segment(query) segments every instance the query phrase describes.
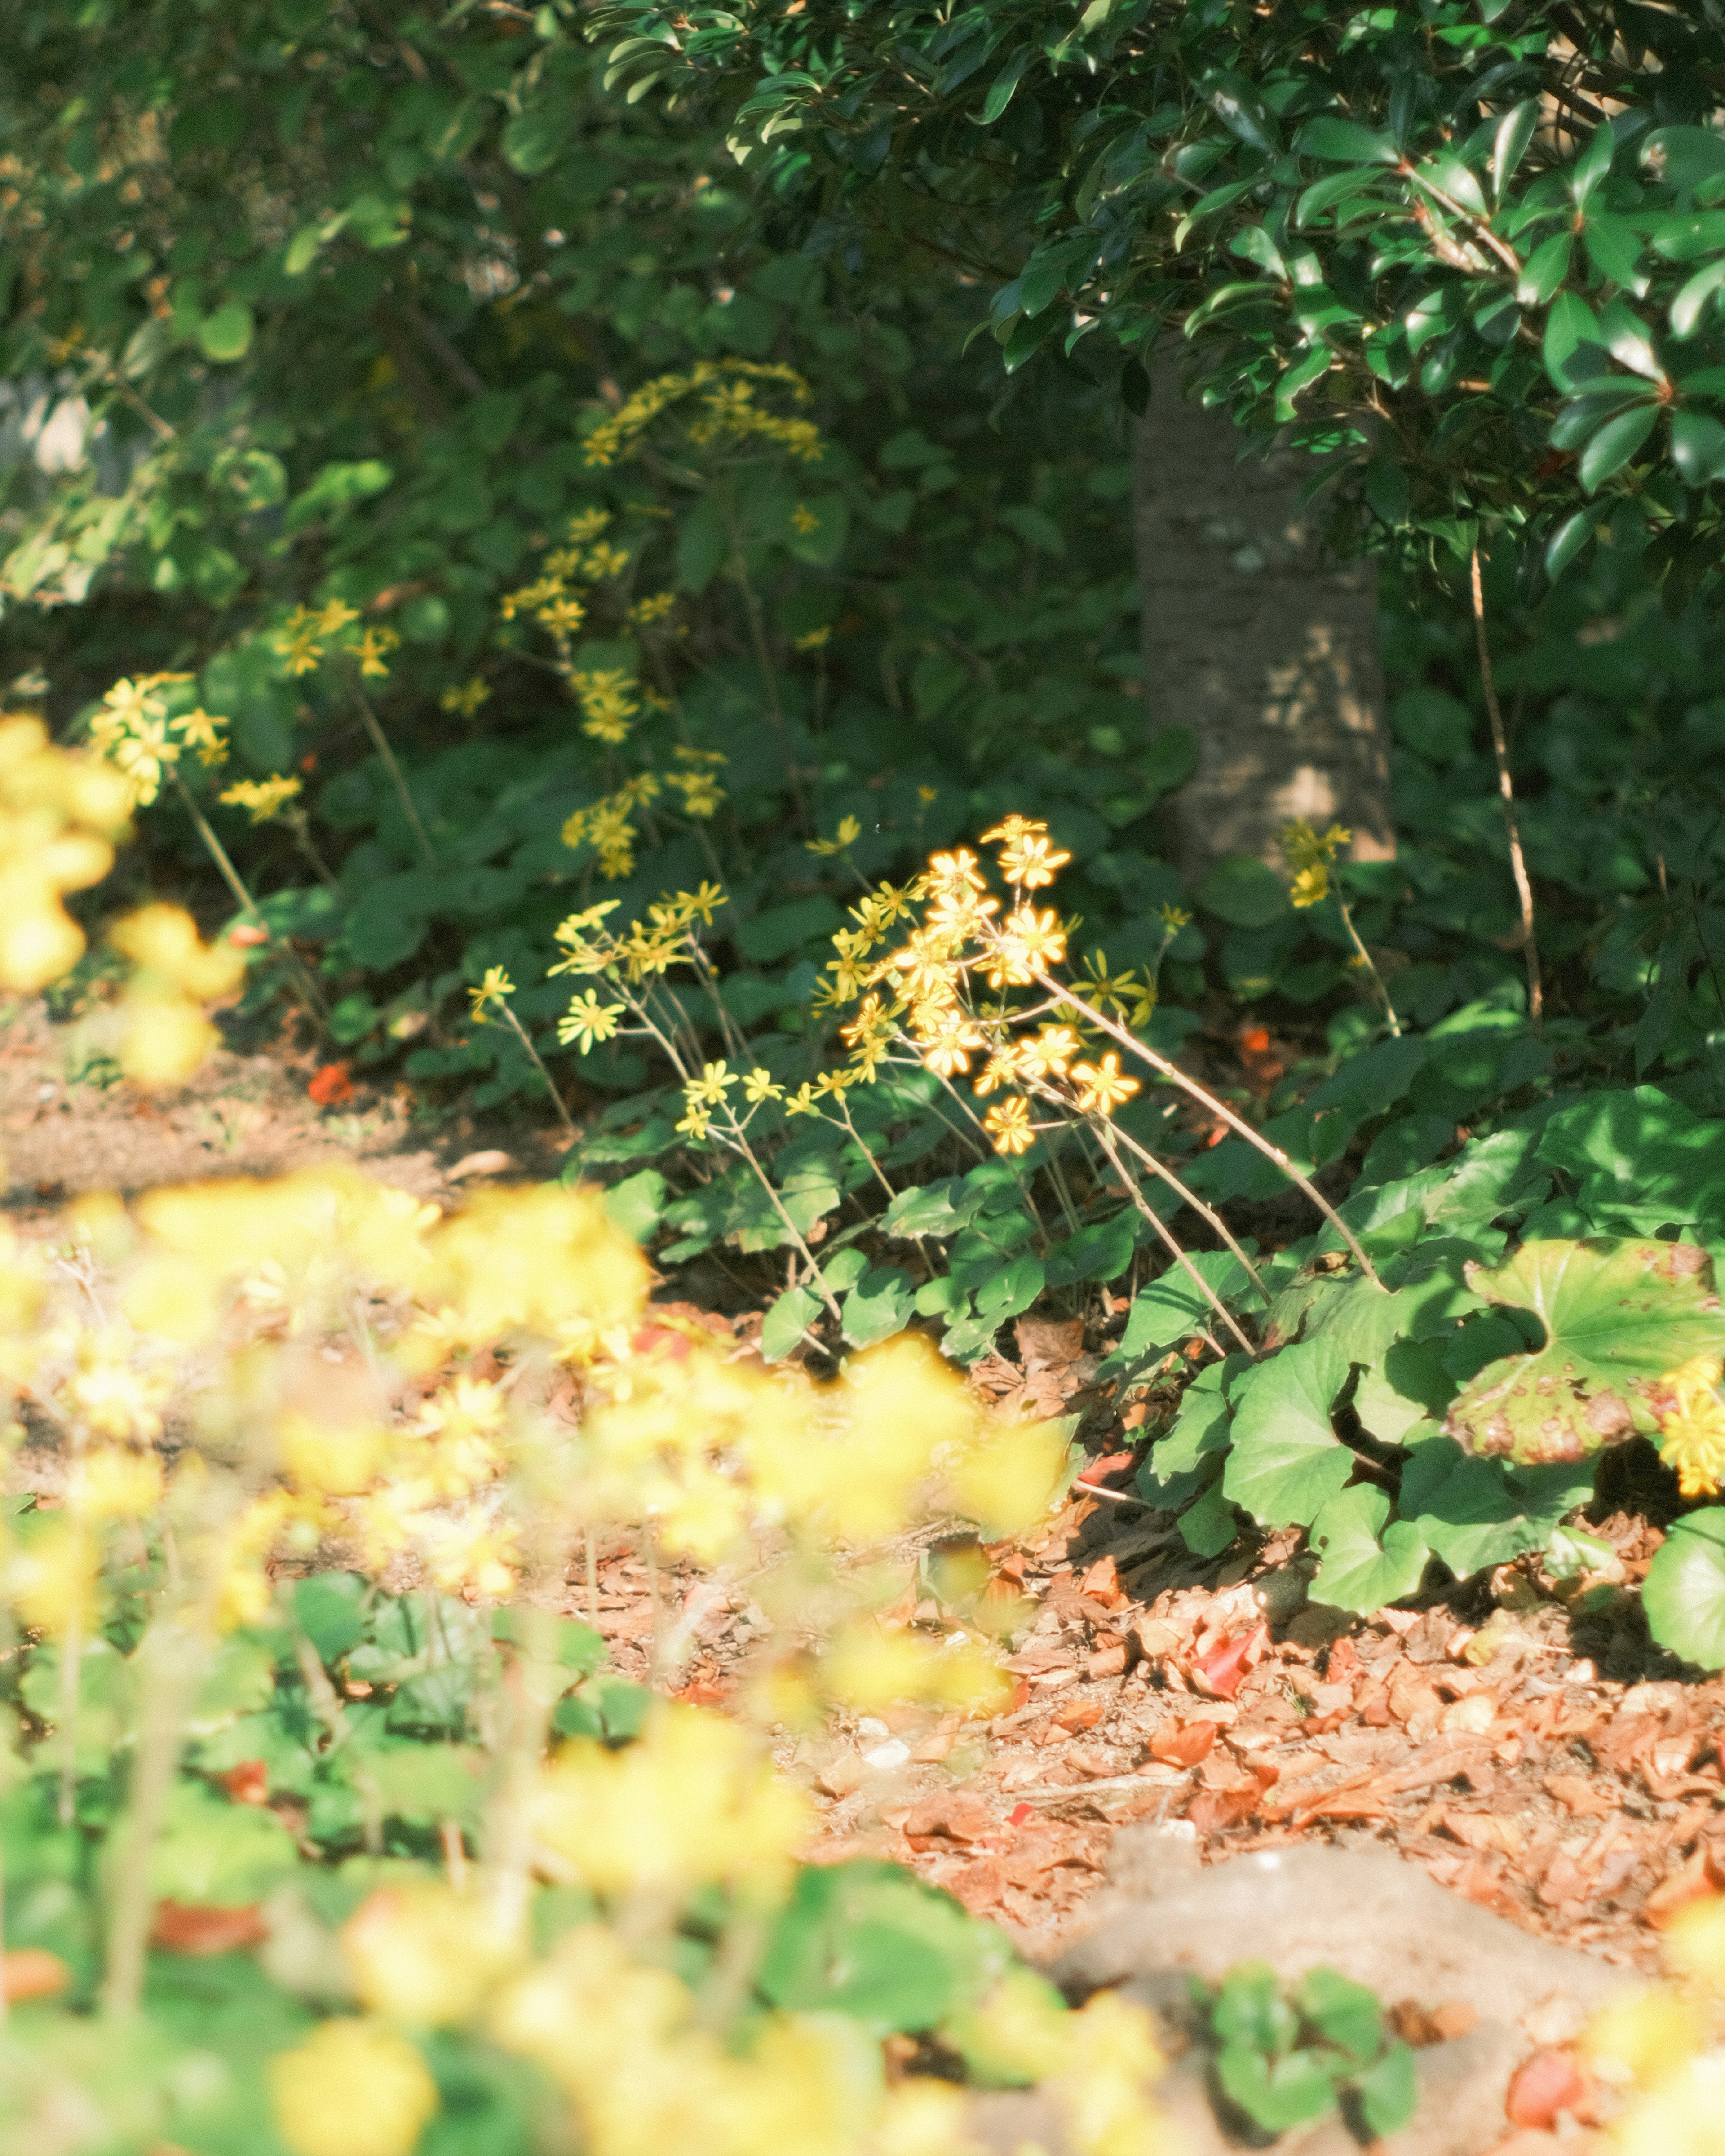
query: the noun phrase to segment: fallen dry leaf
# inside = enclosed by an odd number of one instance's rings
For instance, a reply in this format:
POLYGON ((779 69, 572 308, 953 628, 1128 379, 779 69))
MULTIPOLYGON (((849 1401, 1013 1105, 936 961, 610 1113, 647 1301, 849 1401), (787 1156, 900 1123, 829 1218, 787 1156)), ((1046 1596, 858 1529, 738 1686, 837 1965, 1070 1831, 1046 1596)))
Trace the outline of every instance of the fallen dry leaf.
POLYGON ((513 1158, 506 1152, 493 1147, 474 1152, 464 1156, 446 1171, 446 1180, 456 1181, 476 1175, 483 1176, 506 1173, 516 1166, 513 1158))
POLYGON ((55 1995, 70 1983, 71 1972, 68 1965, 58 1956, 41 1948, 21 1948, 0 1954, 0 1994, 8 2004, 55 1995))
POLYGON ((262 1760, 246 1760, 223 1772, 216 1778, 234 1801, 259 1806, 267 1804, 269 1792, 268 1765, 262 1760))
POLYGON ((1553 1775, 1543 1778, 1543 1788, 1573 1816, 1606 1816, 1618 1810, 1616 1798, 1579 1776, 1553 1775))
POLYGON ((1517 2069, 1511 2080, 1506 2100, 1506 2112, 1512 2126, 1550 2130, 1561 2113, 1591 2110, 1589 2083, 1572 2052, 1563 2050, 1545 2050, 1538 2052, 1517 2069))
POLYGON ((194 1957, 214 1955, 260 1943, 269 1933, 257 1903, 236 1907, 188 1905, 165 1898, 155 1905, 149 1943, 162 1952, 194 1957))
POLYGON ((1260 1657, 1270 1636, 1270 1627, 1261 1622, 1248 1632, 1224 1642, 1194 1665, 1191 1675, 1194 1688, 1213 1698, 1233 1700, 1246 1673, 1260 1657))
POLYGON ((1182 1768, 1195 1767, 1207 1758, 1214 1748, 1218 1732, 1218 1723, 1209 1719, 1177 1720, 1171 1718, 1160 1723, 1149 1738, 1147 1748, 1152 1758, 1182 1768))
POLYGON ((1512 1857, 1520 1854, 1525 1839, 1517 1823, 1491 1813, 1445 1810, 1441 1815, 1441 1824, 1454 1838, 1472 1850, 1494 1850, 1512 1857))
POLYGON ((1096 1727, 1104 1718, 1106 1711, 1104 1702, 1097 1697, 1080 1696, 1058 1711, 1053 1717, 1053 1723, 1063 1731, 1075 1734, 1096 1727))

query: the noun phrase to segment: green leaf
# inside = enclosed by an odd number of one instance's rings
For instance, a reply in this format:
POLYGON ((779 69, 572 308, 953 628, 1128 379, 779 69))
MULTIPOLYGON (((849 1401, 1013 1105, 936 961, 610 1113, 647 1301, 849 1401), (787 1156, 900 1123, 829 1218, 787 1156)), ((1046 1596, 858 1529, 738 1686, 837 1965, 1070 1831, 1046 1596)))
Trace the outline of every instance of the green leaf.
POLYGON ((1223 1364, 1210 1364, 1186 1390, 1173 1425, 1151 1448, 1137 1472, 1135 1486, 1152 1505, 1178 1502, 1170 1496, 1178 1479, 1194 1475, 1210 1455, 1219 1455, 1227 1451, 1232 1414, 1222 1389, 1223 1364))
POLYGON ((915 1311, 916 1290, 908 1275, 896 1268, 871 1267, 843 1301, 843 1337, 850 1345, 860 1348, 902 1332, 915 1311))
POLYGON ((879 2033, 925 2031, 983 1998, 1004 1973, 1012 1958, 1004 1936, 969 1917, 956 1902, 888 1863, 857 1860, 827 1866, 804 1866, 767 1945, 756 1979, 760 1992, 773 2006, 795 2014, 840 2014, 879 2033))
POLYGON ((1231 1968, 1218 1992, 1210 2012, 1213 2032, 1223 2044, 1248 2048, 1275 2057, 1292 2050, 1299 2035, 1297 2015, 1284 1996, 1281 1983, 1269 1964, 1250 1960, 1231 1968))
POLYGON ((662 1173, 647 1168, 613 1187, 604 1195, 604 1210, 610 1221, 642 1245, 648 1241, 661 1222, 669 1186, 662 1173))
POLYGON ((1547 577, 1554 583, 1593 538, 1594 511, 1579 508, 1554 526, 1546 544, 1544 563, 1547 577))
POLYGON ((1404 1471, 1399 1502, 1404 1517, 1416 1528, 1432 1551, 1460 1580, 1526 1553, 1545 1548, 1561 1517, 1588 1497, 1593 1476, 1586 1467, 1510 1468, 1502 1460, 1471 1457, 1450 1439, 1439 1436, 1419 1444, 1404 1471))
POLYGON ((1405 2043, 1392 2044, 1380 2060, 1358 2076, 1353 2085, 1365 2123, 1375 2138, 1382 2140, 1399 2133, 1412 2120, 1419 2102, 1418 2071, 1414 2053, 1405 2043))
POLYGON ((1331 1411, 1348 1377, 1349 1363, 1332 1341, 1319 1340, 1285 1349, 1244 1374, 1233 1386, 1236 1405, 1232 1446, 1224 1473, 1224 1493, 1264 1525, 1308 1524, 1348 1481, 1354 1463, 1354 1455, 1334 1435, 1331 1411))
POLYGON ((957 1177, 903 1190, 888 1206, 879 1224, 883 1233, 899 1238, 955 1234, 984 1209, 988 1196, 983 1188, 957 1177))
POLYGON ((1201 87, 1201 95, 1229 131, 1250 148, 1274 156, 1281 147, 1281 131, 1275 116, 1255 84, 1240 72, 1230 69, 1207 77, 1201 87))
POLYGON ((1662 1376, 1695 1354, 1715 1353, 1722 1329, 1711 1262, 1694 1246, 1658 1242, 1550 1240, 1529 1241, 1496 1272, 1469 1265, 1469 1284, 1491 1303, 1534 1312, 1545 1328, 1548 1342, 1536 1353, 1498 1358, 1480 1371, 1453 1407, 1445 1430, 1470 1450, 1527 1464, 1579 1460, 1657 1424, 1650 1399, 1662 1376))
POLYGON ((1271 2064, 1260 2051, 1231 2044, 1224 2046, 1216 2061, 1217 2077, 1226 2097, 1266 2132, 1276 2135, 1302 2122, 1322 2116, 1337 2104, 1336 2085, 1320 2054, 1308 2049, 1297 2050, 1271 2064))
POLYGON ((1227 1502, 1219 1483, 1215 1483, 1179 1515, 1178 1524, 1182 1538, 1193 1554, 1204 1560, 1217 1555, 1234 1543, 1240 1529, 1233 1507, 1227 1502))
POLYGON ((1579 1179, 1579 1201, 1584 1212, 1603 1225, 1626 1224, 1645 1234, 1671 1226, 1697 1226, 1705 1240, 1725 1226, 1725 1154, 1717 1117, 1701 1116, 1658 1086, 1584 1093, 1552 1115, 1538 1140, 1538 1158, 1579 1179))
POLYGON ((784 1359, 800 1342, 806 1328, 813 1322, 823 1306, 820 1298, 811 1287, 798 1287, 783 1291, 764 1316, 761 1337, 761 1353, 768 1363, 784 1359))
POLYGON ((1401 1519, 1388 1525, 1390 1500, 1383 1490, 1363 1484, 1345 1489, 1325 1505, 1312 1522, 1310 1542, 1323 1559, 1312 1584, 1312 1599, 1334 1607, 1363 1614, 1391 1604, 1414 1591, 1425 1570, 1429 1549, 1416 1526, 1401 1519))
POLYGON ((1673 298, 1670 310, 1670 320, 1674 335, 1685 341, 1695 334, 1712 302, 1725 287, 1725 260, 1710 264, 1690 279, 1673 298))
POLYGON ((1266 927, 1286 916, 1287 903, 1285 885, 1262 861, 1246 856, 1235 855, 1224 860, 1209 872, 1194 893, 1198 904, 1231 927, 1251 930, 1266 927))
POLYGON ((1525 306, 1545 305, 1561 288, 1568 274, 1574 236, 1565 230, 1550 237, 1536 248, 1525 264, 1517 287, 1517 299, 1525 306))
POLYGON ((1609 352, 1598 319, 1587 302, 1572 292, 1559 292, 1548 312, 1543 349, 1547 373, 1558 388, 1567 392, 1578 392, 1609 370, 1609 352))
POLYGON ((1541 110, 1538 98, 1525 99, 1504 115, 1496 131, 1491 163, 1493 194, 1501 200, 1503 192, 1522 162, 1537 127, 1541 110))
POLYGON ((201 321, 197 330, 198 343, 206 357, 214 362, 228 363, 244 357, 252 344, 255 325, 251 310, 240 301, 231 300, 201 321))
POLYGON ((1725 1668, 1725 1507, 1713 1507, 1678 1518, 1651 1562, 1643 1586, 1643 1603, 1654 1640, 1685 1661, 1707 1671, 1725 1668))
POLYGON ((150 1886, 152 1897, 195 1905, 238 1907, 255 1902, 298 1862, 298 1854, 292 1835, 275 1813, 261 1806, 238 1804, 216 1793, 206 1781, 182 1779, 173 1784, 168 1794, 163 1825, 150 1855, 150 1886))
POLYGON ((325 1664, 333 1666, 364 1636, 367 1624, 363 1604, 367 1585, 362 1575, 349 1572, 325 1571, 311 1573, 295 1583, 293 1592, 295 1618, 325 1664))
POLYGON ((1371 129, 1353 121, 1319 116, 1304 123, 1295 137, 1294 146, 1300 154, 1329 162, 1394 164, 1400 154, 1393 138, 1386 132, 1371 129))
POLYGON ((1036 47, 1027 44, 1012 55, 994 78, 985 96, 980 116, 980 125, 989 126, 1000 117, 1010 102, 1023 76, 1036 55, 1036 47))
POLYGON ((1571 175, 1572 192, 1578 207, 1584 207, 1601 180, 1609 172, 1616 146, 1611 123, 1607 120, 1598 127, 1571 175))
POLYGON ((1658 404, 1651 401, 1605 424, 1588 444, 1580 458, 1579 475, 1584 491, 1589 494, 1627 465, 1653 430, 1658 417, 1658 404))
POLYGON ((1712 417, 1690 411, 1681 411, 1674 414, 1671 424, 1672 458, 1685 484, 1697 488, 1725 475, 1725 425, 1712 417))
POLYGON ((1332 1969, 1321 1966, 1311 1970, 1294 1991, 1294 2003, 1303 2017, 1357 2066, 1363 2066, 1377 2058, 1383 2046, 1385 2033, 1383 2011, 1376 1994, 1367 1986, 1350 1980, 1332 1969))

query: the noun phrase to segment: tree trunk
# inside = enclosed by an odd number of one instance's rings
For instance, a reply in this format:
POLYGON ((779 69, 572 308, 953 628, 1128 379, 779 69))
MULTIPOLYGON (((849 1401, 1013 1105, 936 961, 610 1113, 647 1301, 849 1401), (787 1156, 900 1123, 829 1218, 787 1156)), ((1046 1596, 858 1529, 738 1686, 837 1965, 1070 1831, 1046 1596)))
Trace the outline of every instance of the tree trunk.
POLYGON ((1227 855, 1247 855, 1281 867, 1276 833, 1292 817, 1348 826, 1353 859, 1386 859, 1394 853, 1373 565, 1337 565, 1320 557, 1320 514, 1301 506, 1298 488, 1310 463, 1287 451, 1237 462, 1242 438, 1225 413, 1207 412, 1181 396, 1177 357, 1166 351, 1155 362, 1152 403, 1136 434, 1134 507, 1147 709, 1151 726, 1189 726, 1199 742, 1197 771, 1163 808, 1171 853, 1189 881, 1227 855))

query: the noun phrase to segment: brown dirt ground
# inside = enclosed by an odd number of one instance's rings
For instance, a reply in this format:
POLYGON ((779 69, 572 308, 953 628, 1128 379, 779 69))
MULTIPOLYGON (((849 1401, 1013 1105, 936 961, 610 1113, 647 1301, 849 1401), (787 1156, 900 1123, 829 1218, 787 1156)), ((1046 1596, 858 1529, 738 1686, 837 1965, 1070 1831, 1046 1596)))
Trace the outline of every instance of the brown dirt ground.
MULTIPOLYGON (((1630 1503, 1595 1522, 1616 1556, 1577 1594, 1525 1567, 1358 1621, 1305 1603, 1296 1536, 1204 1563, 1188 1553, 1172 1522, 1126 1496, 1142 1437, 1085 1392, 1098 1344, 1077 1326, 1022 1320, 1014 1354, 993 1357, 976 1376, 1006 1412, 1092 1408, 1090 1477, 1111 1497, 1078 1491, 1035 1544, 988 1550, 991 1599, 1023 1598, 1007 1666, 1018 1681, 1011 1709, 980 1726, 906 1710, 783 1745, 782 1760, 820 1811, 814 1860, 867 1854, 897 1859, 1001 1923, 1039 1958, 1081 1929, 1117 1828, 1146 1818, 1194 1841, 1205 1862, 1301 1838, 1382 1845, 1527 1929, 1640 1970, 1657 1967, 1659 1927, 1686 1897, 1725 1887, 1725 1680, 1686 1681, 1648 1650, 1631 1591, 1661 1537, 1630 1503)), ((39 1003, 0 1005, 0 1147, 10 1173, 0 1218, 28 1236, 50 1233, 58 1205, 80 1194, 351 1160, 441 1203, 486 1177, 544 1177, 560 1159, 552 1133, 419 1119, 407 1094, 364 1093, 321 1108, 306 1093, 318 1065, 285 1046, 251 1056, 218 1053, 184 1091, 156 1101, 114 1077, 87 1025, 54 1026, 39 1003)), ((601 1553, 596 1604, 576 1568, 565 1606, 598 1622, 625 1675, 660 1669, 682 1697, 721 1706, 758 1654, 767 1621, 746 1596, 679 1568, 655 1569, 623 1539, 601 1553)), ((977 1627, 977 1602, 950 1608, 910 1592, 887 1619, 944 1636, 977 1627)), ((748 1354, 750 1321, 703 1319, 748 1354)))

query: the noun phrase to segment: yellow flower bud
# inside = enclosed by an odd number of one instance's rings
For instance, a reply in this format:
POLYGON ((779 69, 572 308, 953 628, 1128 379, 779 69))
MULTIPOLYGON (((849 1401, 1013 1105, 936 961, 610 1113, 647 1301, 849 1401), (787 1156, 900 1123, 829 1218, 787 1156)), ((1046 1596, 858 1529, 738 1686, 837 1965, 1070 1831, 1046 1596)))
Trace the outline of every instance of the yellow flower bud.
POLYGON ((295 2156, 408 2156, 439 2105, 437 2087, 419 2051, 403 2038, 367 2021, 345 2017, 325 2022, 299 2046, 270 2060, 268 2076, 277 2133, 295 2156))

